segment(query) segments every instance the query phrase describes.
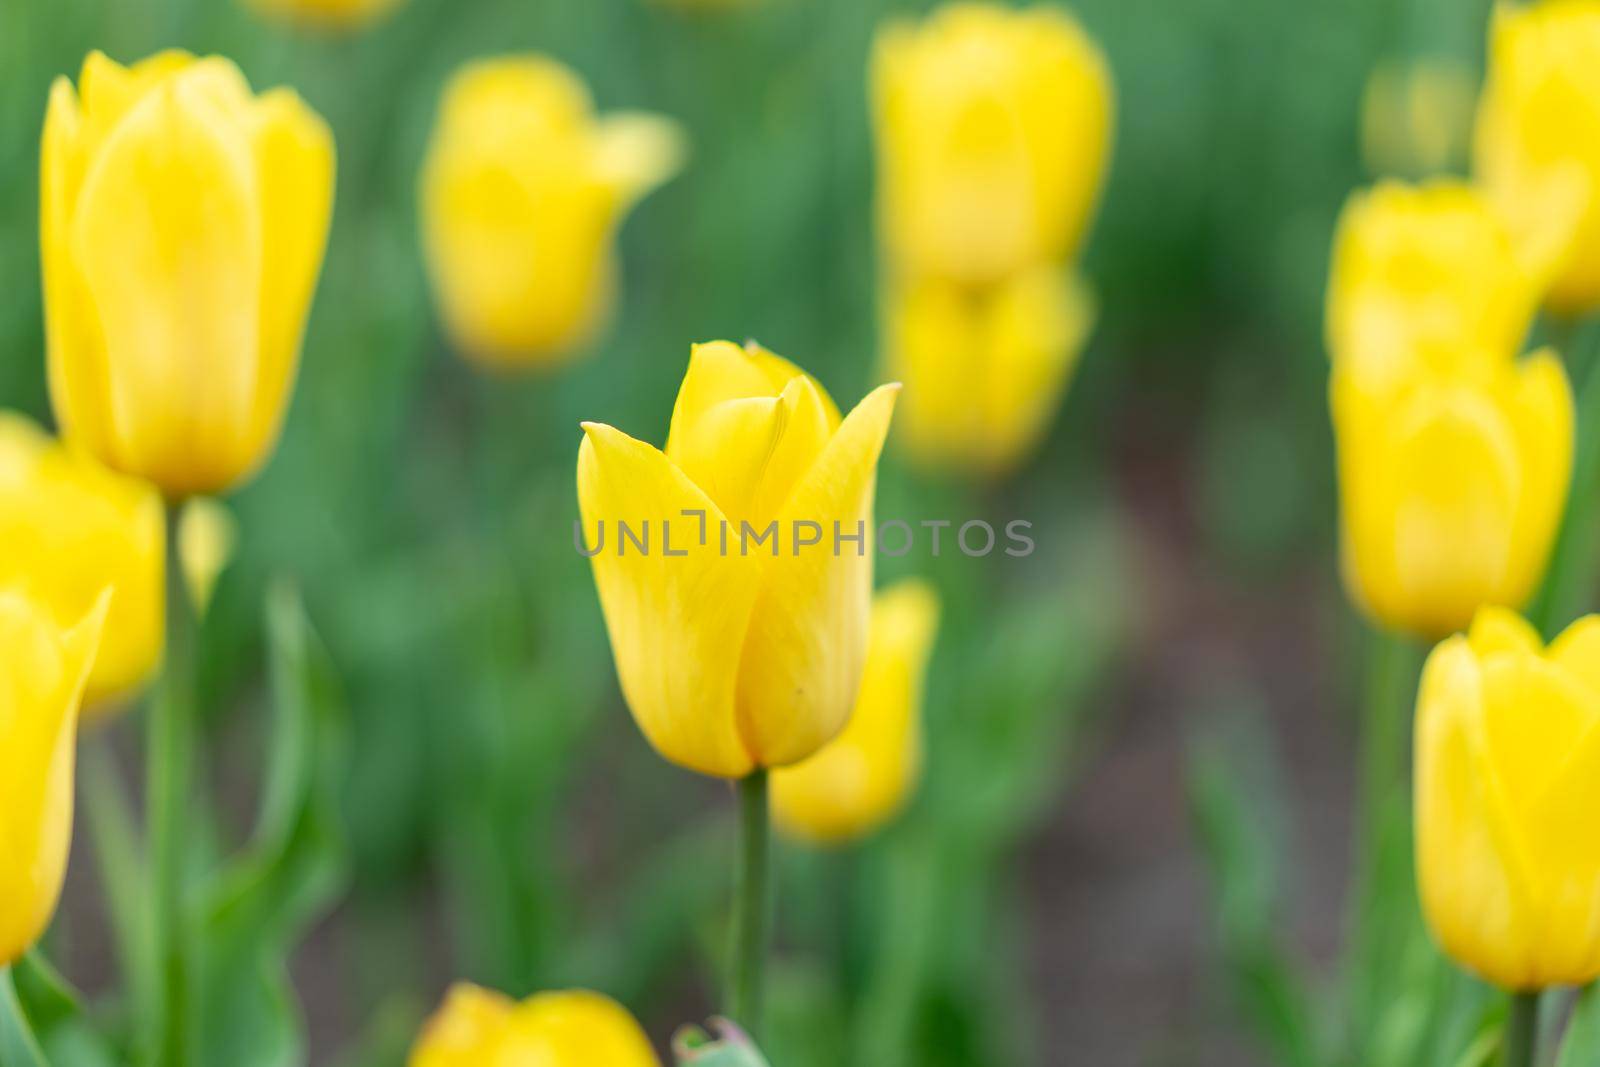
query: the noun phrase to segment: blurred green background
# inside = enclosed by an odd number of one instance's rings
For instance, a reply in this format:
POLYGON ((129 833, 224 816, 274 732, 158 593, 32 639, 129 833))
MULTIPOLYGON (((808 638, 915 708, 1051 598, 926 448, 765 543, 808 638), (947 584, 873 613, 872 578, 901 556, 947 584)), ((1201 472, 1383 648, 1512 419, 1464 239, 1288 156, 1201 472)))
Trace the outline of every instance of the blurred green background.
MULTIPOLYGON (((645 0, 411 0, 370 30, 327 38, 265 24, 233 0, 3 0, 0 24, 0 404, 46 417, 37 250, 37 146, 48 85, 95 47, 126 63, 168 45, 232 56, 257 87, 291 83, 332 123, 340 152, 336 217, 286 436, 267 472, 234 499, 244 541, 205 631, 210 827, 219 849, 246 833, 267 731, 261 599, 275 575, 293 576, 331 653, 345 705, 334 830, 307 844, 326 872, 293 915, 294 967, 311 1063, 395 1064, 449 980, 468 977, 515 993, 582 983, 623 998, 659 1040, 718 1005, 732 811, 726 789, 656 759, 622 707, 587 564, 571 548, 578 419, 599 419, 660 442, 692 340, 753 337, 809 368, 847 406, 877 381, 872 162, 865 98, 866 56, 878 21, 932 5, 881 0, 780 0, 728 13, 688 12, 645 0), (417 169, 442 81, 465 59, 520 49, 553 54, 586 77, 602 110, 639 107, 679 118, 691 136, 690 166, 637 210, 622 231, 624 279, 614 324, 581 362, 550 374, 490 381, 456 358, 440 334, 422 275, 415 212, 417 169)), ((1109 54, 1118 92, 1114 164, 1084 269, 1101 297, 1101 318, 1054 431, 1024 471, 993 487, 941 482, 886 460, 878 516, 1029 518, 1040 547, 1028 560, 911 556, 880 561, 880 581, 916 572, 936 581, 946 605, 929 691, 930 765, 918 802, 893 828, 860 848, 829 854, 784 847, 770 1055, 777 1067, 1248 1063, 1271 1054, 1244 1033, 1222 968, 1236 930, 1216 929, 1185 807, 1189 740, 1261 756, 1250 805, 1285 842, 1286 869, 1253 871, 1246 911, 1285 912, 1293 952, 1327 967, 1339 933, 1348 835, 1350 666, 1360 634, 1335 585, 1333 485, 1319 314, 1331 226, 1346 193, 1363 180, 1359 102, 1379 61, 1428 54, 1479 63, 1488 4, 1429 0, 1085 0, 1072 7, 1109 54)), ((92 854, 81 832, 54 951, 91 992, 116 984, 92 854)), ((138 731, 125 720, 107 739, 133 778, 138 731)))

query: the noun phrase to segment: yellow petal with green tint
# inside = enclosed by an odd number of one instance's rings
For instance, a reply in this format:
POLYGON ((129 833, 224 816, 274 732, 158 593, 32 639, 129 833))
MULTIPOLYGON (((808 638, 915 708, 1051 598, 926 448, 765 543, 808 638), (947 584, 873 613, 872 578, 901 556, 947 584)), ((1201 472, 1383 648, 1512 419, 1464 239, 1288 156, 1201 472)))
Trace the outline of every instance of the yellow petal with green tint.
POLYGON ((43 933, 55 910, 65 872, 71 836, 76 726, 81 695, 94 658, 110 596, 108 590, 73 628, 63 631, 47 609, 16 593, 0 592, 0 969, 17 961, 43 933))
POLYGON ((785 766, 811 755, 841 730, 854 704, 863 665, 871 598, 873 503, 876 467, 900 386, 887 384, 873 391, 845 418, 821 455, 794 490, 777 518, 780 543, 776 558, 763 557, 760 590, 744 645, 738 676, 738 727, 748 750, 760 766, 785 766), (862 544, 843 544, 835 553, 835 525, 846 536, 865 530, 862 544), (795 545, 797 529, 807 539, 814 532, 803 523, 817 523, 821 542, 808 547, 795 545))
POLYGON ((643 733, 666 759, 702 773, 732 778, 747 775, 756 765, 740 736, 735 710, 738 657, 758 589, 755 561, 720 553, 719 532, 724 512, 658 450, 605 425, 588 423, 578 462, 578 500, 588 546, 594 548, 598 526, 604 522, 607 541, 591 561, 624 696, 643 733), (648 522, 652 540, 648 554, 620 537, 619 523, 628 523, 636 535, 648 522), (701 519, 683 514, 685 510, 704 512, 706 537, 701 541, 701 519), (669 556, 661 536, 665 523, 672 551, 687 554, 669 556))
POLYGON ((660 116, 637 111, 608 114, 597 123, 595 131, 595 166, 598 179, 616 189, 620 203, 626 208, 681 170, 688 152, 687 139, 679 123, 660 116))

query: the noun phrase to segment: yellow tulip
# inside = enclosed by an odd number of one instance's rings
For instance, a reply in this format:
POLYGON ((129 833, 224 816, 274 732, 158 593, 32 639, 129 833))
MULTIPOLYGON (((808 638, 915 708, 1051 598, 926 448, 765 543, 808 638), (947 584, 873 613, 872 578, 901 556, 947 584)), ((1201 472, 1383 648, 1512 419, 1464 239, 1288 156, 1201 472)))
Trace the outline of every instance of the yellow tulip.
POLYGON ((273 451, 296 373, 303 328, 322 258, 333 192, 333 145, 327 126, 292 92, 281 88, 256 97, 231 61, 170 51, 125 68, 95 51, 84 62, 77 93, 64 77, 52 86, 42 148, 41 235, 51 394, 66 438, 115 469, 153 481, 171 497, 224 490, 251 475, 273 451))
POLYGON ((190 602, 198 616, 204 617, 209 607, 216 582, 232 560, 238 541, 237 522, 225 505, 211 498, 201 497, 187 502, 179 518, 178 533, 178 556, 190 602))
POLYGON ((877 461, 889 426, 898 385, 880 386, 843 419, 822 387, 792 364, 757 347, 717 342, 695 346, 675 405, 665 452, 601 423, 585 423, 577 476, 582 524, 624 696, 643 733, 665 758, 697 772, 732 778, 805 759, 840 732, 854 705, 863 665, 871 600, 873 504, 877 461), (650 543, 641 552, 637 538, 642 527, 650 543))
POLYGON ((1447 170, 1462 159, 1470 139, 1476 88, 1472 75, 1462 63, 1442 58, 1422 58, 1403 63, 1391 62, 1379 66, 1368 79, 1362 99, 1361 126, 1363 157, 1369 169, 1380 174, 1427 175, 1447 170))
POLYGON ((1016 10, 994 4, 958 3, 943 7, 919 24, 892 21, 877 36, 871 70, 878 161, 879 225, 895 268, 975 282, 992 281, 1036 262, 1066 260, 1078 251, 1102 185, 1109 156, 1114 92, 1103 52, 1072 17, 1053 6, 1016 10))
POLYGON ((1337 362, 1357 362, 1364 377, 1402 375, 1419 362, 1435 361, 1437 371, 1462 358, 1505 362, 1519 351, 1541 298, 1540 272, 1522 259, 1505 219, 1475 188, 1453 179, 1437 179, 1416 186, 1390 180, 1353 195, 1343 209, 1335 237, 1327 296, 1326 322, 1330 355, 1337 362))
POLYGON ((922 748, 921 709, 924 678, 937 627, 939 607, 935 592, 922 581, 908 580, 878 594, 874 599, 866 666, 855 710, 842 733, 810 758, 794 766, 773 772, 771 801, 774 824, 791 835, 820 842, 838 842, 868 834, 890 820, 908 800, 921 774, 922 748))
POLYGON ((82 619, 108 587, 114 592, 98 653, 87 683, 84 716, 88 720, 108 713, 146 684, 160 665, 164 643, 165 519, 159 496, 151 486, 104 469, 89 458, 62 447, 21 416, 0 411, 0 588, 22 592, 64 628, 82 619))
POLYGON ((15 592, 0 592, 0 969, 17 961, 41 935, 54 914, 66 868, 72 825, 75 736, 80 701, 97 647, 109 596, 103 594, 69 630, 58 625, 52 608, 15 592))
POLYGON ((1558 311, 1576 313, 1600 304, 1600 0, 1547 0, 1530 4, 1498 3, 1493 17, 1487 78, 1480 102, 1475 139, 1475 173, 1512 220, 1522 241, 1552 254, 1558 268, 1547 302, 1558 311))
POLYGON ((1600 976, 1600 840, 1595 820, 1600 807, 1600 615, 1579 620, 1546 648, 1526 621, 1505 609, 1485 608, 1477 616, 1468 635, 1449 638, 1432 652, 1423 675, 1416 719, 1416 856, 1421 900, 1433 934, 1448 955, 1486 979, 1508 990, 1529 991, 1552 985, 1583 985, 1600 976))
POLYGON ((350 30, 372 23, 399 5, 403 0, 250 0, 251 6, 266 16, 291 22, 328 29, 350 30))
POLYGON ((421 217, 428 262, 438 305, 456 344, 470 357, 490 367, 509 368, 554 364, 593 336, 611 305, 615 280, 614 233, 632 205, 678 170, 684 152, 682 135, 671 120, 635 112, 596 117, 587 88, 576 75, 551 59, 529 55, 477 61, 457 72, 445 90, 421 177, 421 217))
POLYGON ((659 1062, 644 1031, 626 1009, 604 995, 580 990, 536 994, 519 1004, 504 995, 469 984, 458 984, 449 991, 444 1004, 424 1029, 408 1060, 409 1067, 488 1067, 520 1065, 543 1067, 659 1067, 659 1062))
POLYGON ((996 286, 971 288, 932 278, 887 284, 884 315, 886 365, 891 376, 906 383, 900 438, 911 455, 926 466, 958 468, 994 476, 1023 461, 1045 431, 1071 377, 1094 318, 1093 299, 1081 282, 1046 267, 1025 271, 996 286))
POLYGON ((1545 569, 1568 492, 1573 460, 1574 413, 1570 385, 1558 357, 1546 350, 1517 363, 1493 367, 1481 377, 1417 373, 1399 382, 1364 377, 1355 367, 1335 365, 1330 392, 1342 503, 1342 549, 1345 583, 1353 599, 1381 624, 1432 638, 1461 629, 1483 604, 1522 604, 1532 594, 1545 569))

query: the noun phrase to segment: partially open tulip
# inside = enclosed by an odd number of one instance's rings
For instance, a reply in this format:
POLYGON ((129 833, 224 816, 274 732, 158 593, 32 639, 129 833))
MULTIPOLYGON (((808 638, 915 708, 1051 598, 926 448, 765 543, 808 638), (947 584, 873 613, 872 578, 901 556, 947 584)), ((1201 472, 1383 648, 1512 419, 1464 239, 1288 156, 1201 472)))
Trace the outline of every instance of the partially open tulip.
POLYGON ((1334 241, 1327 296, 1326 325, 1330 358, 1339 363, 1359 363, 1363 377, 1407 374, 1417 361, 1475 359, 1503 363, 1521 349, 1541 296, 1542 276, 1538 267, 1523 257, 1502 214, 1476 188, 1454 179, 1438 179, 1417 185, 1388 180, 1351 196, 1342 213, 1334 241))
POLYGON ((53 608, 16 592, 0 591, 0 969, 17 961, 43 933, 55 911, 65 872, 72 827, 75 737, 80 700, 95 655, 109 594, 96 599, 84 616, 67 629, 58 624, 53 608))
POLYGON ((596 117, 588 90, 576 75, 551 59, 528 55, 471 62, 454 76, 445 90, 421 177, 422 227, 433 288, 446 325, 464 355, 499 369, 550 364, 570 354, 593 336, 611 305, 616 273, 614 233, 633 204, 679 169, 684 149, 678 127, 668 119, 633 112, 596 117))
POLYGON ((1480 102, 1475 141, 1475 174, 1513 220, 1522 240, 1554 249, 1559 266, 1547 302, 1559 312, 1577 313, 1600 305, 1600 0, 1545 0, 1539 3, 1497 3, 1493 19, 1487 76, 1480 102))
POLYGON ((695 771, 730 778, 803 760, 840 732, 854 706, 865 656, 872 583, 872 527, 876 468, 899 386, 879 386, 843 419, 821 386, 789 362, 758 347, 715 342, 696 346, 674 408, 665 452, 604 424, 585 423, 577 475, 582 524, 624 696, 642 731, 665 758, 695 771), (642 551, 637 540, 641 528, 650 542, 642 551))
POLYGON ((544 992, 519 1003, 501 994, 465 983, 451 988, 443 1005, 425 1027, 410 1055, 408 1067, 659 1067, 659 1062, 645 1033, 626 1009, 603 995, 585 991, 544 992))
POLYGON ((1081 282, 1053 268, 1039 266, 994 286, 971 288, 930 277, 888 283, 885 289, 884 334, 887 372, 906 385, 898 436, 912 457, 924 465, 991 475, 1002 473, 1024 459, 1048 427, 1075 368, 1094 318, 1094 301, 1081 282))
POLYGON ((352 30, 366 25, 384 16, 400 4, 403 0, 249 0, 251 5, 265 16, 307 26, 339 30, 352 30))
POLYGON ((1434 639, 1464 627, 1483 604, 1524 604, 1542 577, 1568 493, 1574 449, 1574 413, 1570 386, 1558 356, 1545 350, 1519 362, 1491 366, 1481 376, 1419 372, 1395 381, 1385 375, 1365 376, 1354 366, 1334 366, 1330 394, 1337 445, 1342 517, 1342 555, 1346 585, 1353 599, 1381 624, 1434 639))
POLYGON ((772 774, 772 817, 778 828, 794 836, 830 844, 864 836, 888 822, 908 800, 920 776, 922 757, 921 707, 924 679, 938 623, 938 600, 931 587, 921 581, 907 580, 878 594, 874 601, 865 671, 855 709, 843 732, 809 759, 772 774))
POLYGON ((1058 8, 1043 5, 1020 10, 987 3, 955 3, 939 9, 922 22, 892 21, 877 37, 872 63, 880 228, 894 268, 975 282, 991 281, 1031 264, 1069 259, 1078 251, 1103 182, 1109 156, 1113 90, 1103 52, 1072 17, 1058 8))
POLYGON ((1458 962, 1506 990, 1530 991, 1553 985, 1583 985, 1600 976, 1600 833, 1596 833, 1596 813, 1600 811, 1600 616, 1584 617, 1546 648, 1531 626, 1509 610, 1489 608, 1479 613, 1468 635, 1452 637, 1435 648, 1424 671, 1416 717, 1416 858, 1421 898, 1428 922, 1441 947, 1458 962))
POLYGON ((0 411, 0 589, 19 590, 64 628, 83 618, 109 587, 113 592, 103 634, 86 689, 84 718, 104 715, 138 692, 160 666, 164 642, 165 519, 159 495, 147 484, 107 470, 88 457, 68 451, 23 417, 0 411))
POLYGON ((125 69, 96 51, 85 60, 77 91, 62 77, 52 87, 42 149, 41 236, 51 395, 66 438, 114 468, 152 481, 173 498, 228 489, 251 475, 274 449, 296 373, 303 329, 323 254, 333 194, 334 150, 327 126, 293 92, 280 88, 255 97, 234 63, 169 50, 125 69))

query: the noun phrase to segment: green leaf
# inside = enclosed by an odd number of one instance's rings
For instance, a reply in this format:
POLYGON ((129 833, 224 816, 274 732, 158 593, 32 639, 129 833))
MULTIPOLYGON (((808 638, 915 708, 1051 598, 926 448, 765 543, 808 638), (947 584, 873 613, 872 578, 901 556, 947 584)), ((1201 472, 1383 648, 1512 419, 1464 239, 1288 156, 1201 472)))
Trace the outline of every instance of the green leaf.
POLYGON ((0 967, 0 1067, 48 1067, 16 992, 10 968, 0 967))
POLYGON ((1557 1067, 1587 1067, 1600 1062, 1600 984, 1590 984, 1580 995, 1573 1010, 1567 1031, 1560 1045, 1557 1067))
POLYGON ((769 1067, 768 1063, 747 1035, 733 1023, 725 1019, 712 1019, 710 1025, 719 1036, 714 1038, 699 1026, 690 1025, 679 1030, 673 1040, 673 1050, 678 1067, 769 1067))

